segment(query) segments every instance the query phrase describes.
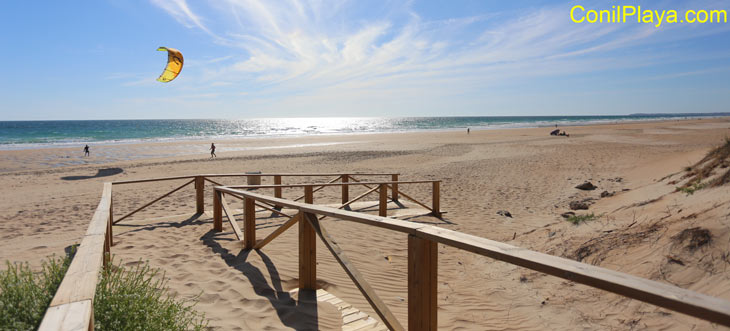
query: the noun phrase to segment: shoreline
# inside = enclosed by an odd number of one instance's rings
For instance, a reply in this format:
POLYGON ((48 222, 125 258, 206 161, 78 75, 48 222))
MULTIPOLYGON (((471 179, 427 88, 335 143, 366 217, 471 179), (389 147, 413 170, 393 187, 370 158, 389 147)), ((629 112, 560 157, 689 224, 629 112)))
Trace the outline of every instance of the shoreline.
MULTIPOLYGON (((0 174, 29 170, 55 169, 79 166, 101 166, 118 162, 139 162, 159 160, 187 159, 185 158, 203 159, 209 156, 208 145, 211 140, 172 139, 164 142, 149 142, 102 144, 91 144, 91 156, 86 159, 81 151, 82 146, 21 149, 5 150, 0 149, 0 174)), ((463 129, 429 129, 417 131, 337 134, 325 134, 294 136, 264 137, 237 137, 215 140, 218 155, 224 157, 234 155, 255 153, 270 154, 280 150, 289 153, 293 151, 319 151, 318 147, 329 150, 334 146, 343 145, 360 145, 389 138, 395 139, 421 136, 440 135, 466 134, 463 129)), ((681 123, 703 123, 730 120, 730 116, 709 118, 638 121, 569 126, 572 130, 568 134, 594 129, 608 128, 612 126, 653 125, 665 125, 681 123)), ((508 136, 515 132, 524 132, 531 135, 551 127, 530 127, 528 128, 491 128, 485 129, 471 128, 471 135, 481 134, 496 135, 503 133, 508 136)))
MULTIPOLYGON (((147 144, 188 143, 206 141, 221 141, 225 142, 239 140, 273 139, 321 137, 382 134, 458 132, 470 127, 471 131, 494 130, 527 129, 549 128, 557 124, 561 127, 574 127, 658 122, 730 118, 727 114, 714 116, 706 115, 695 116, 659 117, 612 119, 601 119, 581 121, 564 121, 547 123, 546 121, 497 123, 493 125, 479 126, 450 127, 422 129, 409 129, 386 131, 323 132, 315 133, 271 134, 236 135, 187 136, 127 139, 90 141, 84 140, 41 143, 6 143, 0 144, 0 152, 11 151, 77 148, 76 146, 87 144, 92 144, 96 146, 109 146, 147 144)), ((454 116, 453 118, 480 118, 479 116, 469 117, 454 116)), ((596 117, 612 116, 614 115, 596 115, 596 117)), ((555 118, 562 118, 560 115, 555 118)))

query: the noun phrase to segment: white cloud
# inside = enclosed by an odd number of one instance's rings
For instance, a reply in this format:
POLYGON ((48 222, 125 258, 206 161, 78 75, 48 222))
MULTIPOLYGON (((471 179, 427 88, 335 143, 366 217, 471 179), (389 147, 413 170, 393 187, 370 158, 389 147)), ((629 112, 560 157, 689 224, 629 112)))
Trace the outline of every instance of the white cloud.
MULTIPOLYGON (((213 37, 214 42, 227 46, 238 55, 222 57, 220 61, 196 62, 200 67, 213 63, 199 77, 202 82, 231 89, 239 84, 256 85, 261 91, 256 94, 231 90, 235 94, 246 93, 248 98, 261 98, 282 105, 310 104, 340 102, 344 104, 382 98, 433 98, 467 94, 507 82, 528 81, 535 78, 590 73, 647 66, 674 61, 668 53, 656 54, 634 50, 631 57, 622 56, 620 52, 725 31, 728 27, 712 27, 704 30, 678 25, 657 28, 649 24, 576 24, 567 19, 569 6, 561 5, 520 12, 518 17, 491 13, 441 20, 428 21, 413 12, 409 3, 384 2, 390 7, 383 10, 387 15, 372 19, 361 18, 355 8, 360 2, 225 0, 211 1, 204 15, 194 13, 184 0, 151 0, 186 27, 201 29, 213 37), (206 20, 220 23, 215 32, 204 24, 206 20)), ((384 4, 367 2, 374 6, 384 4)))

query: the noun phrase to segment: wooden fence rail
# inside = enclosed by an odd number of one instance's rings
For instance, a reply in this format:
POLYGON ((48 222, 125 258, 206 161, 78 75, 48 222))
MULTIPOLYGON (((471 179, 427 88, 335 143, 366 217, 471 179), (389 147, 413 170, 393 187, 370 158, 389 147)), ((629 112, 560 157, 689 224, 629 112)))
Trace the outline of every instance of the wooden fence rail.
MULTIPOLYGON (((379 192, 379 216, 387 216, 386 200, 388 199, 387 192, 389 188, 391 192, 391 200, 397 201, 397 197, 401 195, 413 202, 430 211, 435 216, 440 217, 442 213, 440 209, 440 180, 434 180, 391 181, 365 182, 361 181, 349 182, 346 180, 340 183, 333 183, 334 180, 327 183, 307 184, 262 185, 233 185, 224 187, 235 189, 266 189, 275 188, 275 198, 276 197, 281 198, 281 188, 305 188, 309 186, 313 186, 313 193, 318 191, 325 187, 342 187, 342 193, 343 199, 342 203, 338 208, 343 208, 359 200, 369 194, 375 192, 379 192), (399 190, 399 185, 406 185, 408 184, 432 184, 432 203, 431 207, 399 190), (343 198, 350 196, 347 188, 351 186, 363 186, 370 189, 364 193, 349 201, 343 198), (279 191, 279 196, 276 195, 279 191)), ((297 201, 305 197, 303 195, 292 201, 297 201)), ((353 179, 350 175, 350 179, 353 179)))
MULTIPOLYGON (((115 220, 114 224, 118 223, 164 198, 178 191, 189 184, 193 182, 196 192, 196 212, 201 214, 205 211, 204 192, 204 187, 206 181, 218 186, 224 186, 220 183, 209 178, 214 177, 244 177, 249 178, 272 177, 275 185, 282 185, 282 177, 326 177, 337 176, 325 184, 331 184, 338 180, 342 180, 344 184, 352 175, 374 177, 389 176, 393 179, 397 180, 399 174, 391 173, 355 173, 351 174, 335 173, 230 173, 228 174, 207 174, 164 177, 147 179, 116 181, 110 184, 115 185, 134 184, 173 180, 190 179, 190 181, 123 216, 115 220)), ((275 187, 275 197, 282 197, 282 187, 275 187)), ((398 192, 393 191, 394 200, 397 202, 398 192)), ((315 192, 322 189, 328 185, 324 185, 317 188, 315 192)), ((343 197, 345 196, 345 192, 349 188, 343 187, 343 197)), ((394 183, 393 188, 397 190, 398 185, 394 183)), ((304 196, 301 196, 294 201, 301 200, 304 196)), ((261 187, 271 187, 271 185, 260 186, 261 187)), ((250 188, 259 186, 250 186, 250 188)))
MULTIPOLYGON (((437 244, 443 244, 551 275, 611 292, 726 326, 730 326, 730 301, 725 300, 623 273, 533 251, 486 239, 437 227, 310 204, 292 201, 228 187, 214 187, 215 192, 234 194, 249 200, 260 201, 296 210, 320 233, 323 228, 314 215, 322 215, 400 232, 408 234, 408 312, 409 330, 435 330, 437 325, 437 244)), ((300 255, 300 280, 304 277, 310 281, 299 284, 302 289, 314 289, 312 278, 316 279, 316 258, 311 258, 311 235, 306 235, 307 230, 300 218, 300 253, 310 256, 303 260, 300 255)), ((362 289, 363 279, 353 279, 381 318, 390 328, 397 329, 397 321, 393 322, 379 303, 371 301, 373 296, 362 289)), ((337 257, 344 253, 337 249, 330 249, 337 257)), ((255 238, 254 228, 251 233, 244 231, 244 237, 250 235, 255 238)), ((326 244, 333 239, 319 235, 326 244)), ((348 270, 351 266, 342 266, 348 270)))
POLYGON ((59 330, 93 330, 93 302, 100 271, 108 260, 111 243, 112 183, 104 183, 102 197, 78 249, 38 329, 44 331, 59 330))

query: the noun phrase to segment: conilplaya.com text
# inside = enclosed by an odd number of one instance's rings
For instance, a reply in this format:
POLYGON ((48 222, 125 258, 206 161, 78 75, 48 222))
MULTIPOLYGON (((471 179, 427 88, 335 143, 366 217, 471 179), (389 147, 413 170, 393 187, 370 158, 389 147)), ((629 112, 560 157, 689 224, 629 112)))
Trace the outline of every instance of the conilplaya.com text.
POLYGON ((634 22, 638 23, 651 24, 658 28, 663 24, 688 23, 692 24, 723 23, 727 23, 727 11, 719 9, 701 9, 680 11, 669 9, 652 9, 639 6, 628 6, 620 5, 609 8, 587 8, 581 5, 574 5, 570 11, 570 17, 573 22, 581 24, 614 23, 629 23, 634 22))

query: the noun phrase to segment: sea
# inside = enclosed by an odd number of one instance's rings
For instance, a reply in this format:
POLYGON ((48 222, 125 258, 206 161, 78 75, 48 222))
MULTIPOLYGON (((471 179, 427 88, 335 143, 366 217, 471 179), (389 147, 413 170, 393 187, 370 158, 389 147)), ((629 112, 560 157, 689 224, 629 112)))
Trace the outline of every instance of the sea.
POLYGON ((492 129, 567 126, 640 121, 700 118, 730 115, 725 113, 712 113, 710 114, 640 114, 609 116, 508 116, 458 117, 398 117, 364 118, 342 117, 316 118, 273 118, 218 120, 214 119, 168 119, 146 120, 96 120, 22 121, 0 121, 0 150, 8 150, 61 147, 73 147, 83 144, 121 144, 147 142, 160 142, 186 140, 216 140, 265 137, 384 133, 396 132, 465 130, 469 128, 473 130, 492 129))

